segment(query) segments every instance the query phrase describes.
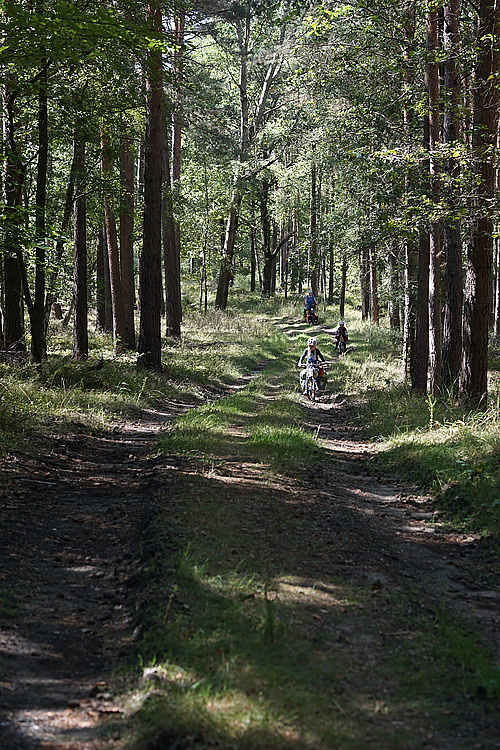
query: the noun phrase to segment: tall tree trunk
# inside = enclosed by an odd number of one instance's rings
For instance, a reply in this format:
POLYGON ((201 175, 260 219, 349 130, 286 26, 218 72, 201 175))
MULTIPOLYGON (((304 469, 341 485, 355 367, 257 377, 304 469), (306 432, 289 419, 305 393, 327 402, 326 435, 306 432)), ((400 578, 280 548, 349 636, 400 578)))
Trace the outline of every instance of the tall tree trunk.
MULTIPOLYGON (((402 373, 405 381, 410 373, 413 387, 413 380, 415 375, 416 359, 416 319, 418 314, 424 315, 426 322, 428 318, 428 285, 424 289, 425 299, 420 302, 420 308, 417 301, 416 284, 416 256, 414 244, 411 238, 407 238, 404 245, 404 265, 403 276, 404 300, 402 373)), ((424 392, 426 389, 427 368, 428 356, 428 349, 426 348, 423 358, 424 380, 424 392)), ((426 255, 424 267, 427 281, 428 281, 428 255, 426 255)), ((428 244, 428 236, 426 232, 425 237, 428 244)), ((425 333, 428 335, 428 326, 425 333)))
MULTIPOLYGON (((427 19, 427 56, 425 74, 425 79, 428 96, 429 128, 429 155, 431 196, 436 210, 439 199, 440 188, 439 177, 439 170, 437 162, 437 151, 439 144, 439 72, 437 59, 438 49, 438 18, 435 0, 429 0, 427 19)), ((441 224, 432 216, 430 224, 429 289, 429 387, 432 395, 438 395, 441 385, 442 342, 440 261, 441 257, 441 224)))
POLYGON ((369 249, 367 245, 363 244, 360 250, 360 284, 362 320, 367 320, 370 315, 370 274, 369 253, 369 249))
POLYGON ((223 251, 215 302, 215 307, 222 310, 226 310, 230 283, 233 273, 234 250, 237 231, 239 220, 239 211, 242 199, 242 194, 238 189, 234 189, 232 196, 227 221, 223 251))
POLYGON ((389 266, 389 301, 388 308, 390 328, 394 330, 399 330, 401 326, 400 316, 399 295, 398 270, 397 255, 395 247, 391 247, 388 254, 389 266))
POLYGON ((250 243, 251 247, 250 252, 250 267, 251 271, 250 282, 250 291, 254 292, 256 289, 257 255, 258 249, 257 251, 255 216, 255 202, 253 199, 250 203, 251 226, 250 224, 250 243))
MULTIPOLYGON (((163 95, 162 58, 161 50, 155 49, 149 52, 147 67, 146 100, 146 130, 144 184, 143 247, 140 263, 140 321, 138 366, 161 370, 161 250, 162 208, 162 161, 163 95)), ((161 4, 159 0, 151 0, 148 6, 148 16, 152 29, 160 36, 162 31, 162 19, 161 4)))
POLYGON ((491 282, 493 238, 494 169, 493 164, 497 119, 498 93, 497 82, 499 53, 498 48, 500 5, 499 0, 479 0, 479 25, 477 45, 478 52, 475 74, 473 127, 473 152, 476 187, 471 201, 470 212, 471 235, 468 249, 464 307, 463 350, 460 390, 463 397, 477 406, 485 409, 487 400, 488 327, 491 298, 491 282))
POLYGON ((124 324, 123 299, 119 260, 119 251, 115 212, 114 210, 111 179, 112 175, 112 163, 110 154, 111 150, 108 135, 103 127, 101 134, 101 152, 102 170, 104 181, 104 193, 103 197, 109 267, 111 296, 113 315, 113 333, 115 353, 119 354, 124 351, 125 328, 124 324))
POLYGON ((496 338, 500 337, 500 240, 496 236, 494 246, 495 263, 494 286, 494 308, 493 312, 494 322, 494 327, 493 331, 496 338))
POLYGON ((459 41, 459 24, 460 4, 459 0, 450 0, 444 7, 444 30, 443 37, 446 56, 444 67, 444 94, 445 108, 443 122, 443 141, 448 150, 444 165, 447 175, 445 196, 448 209, 448 215, 444 227, 444 243, 446 295, 444 309, 442 365, 442 383, 458 392, 458 382, 461 364, 463 292, 462 287, 462 252, 460 228, 460 222, 458 218, 460 166, 458 161, 452 154, 454 144, 458 137, 460 122, 460 72, 458 63, 459 41))
POLYGON ((310 279, 311 290, 315 296, 318 292, 318 274, 319 268, 318 245, 318 223, 317 200, 317 179, 315 153, 313 148, 311 171, 311 182, 310 205, 310 253, 309 257, 310 279))
POLYGON ((378 285, 377 258, 376 247, 372 244, 369 251, 369 272, 370 282, 371 322, 377 325, 379 324, 379 308, 378 285))
POLYGON ((429 351, 429 308, 428 304, 429 294, 429 263, 430 249, 429 234, 426 230, 422 229, 419 236, 419 243, 416 310, 415 327, 415 338, 414 353, 411 359, 411 372, 412 388, 416 391, 423 394, 427 392, 428 363, 429 351))
POLYGON ((87 251, 86 228, 86 208, 85 191, 83 187, 83 178, 85 167, 85 148, 83 140, 76 134, 78 141, 74 148, 77 155, 77 172, 79 176, 79 188, 75 199, 74 210, 74 276, 73 285, 74 319, 73 354, 74 359, 80 361, 88 358, 88 314, 87 291, 87 251))
MULTIPOLYGON (((168 213, 172 215, 174 247, 170 248, 170 243, 165 244, 165 286, 166 308, 166 323, 167 335, 179 339, 181 335, 182 309, 180 260, 181 250, 181 234, 180 223, 175 217, 173 206, 173 194, 179 201, 181 188, 181 154, 183 111, 183 67, 184 47, 185 11, 181 8, 175 10, 174 27, 174 33, 175 47, 173 57, 173 74, 175 99, 172 122, 172 169, 170 185, 166 184, 166 190, 170 197, 170 207, 168 213), (168 249, 168 259, 166 254, 168 249)), ((164 163, 164 168, 168 170, 168 163, 164 163)), ((163 177, 167 184, 167 175, 163 177)))
POLYGON ((272 290, 272 264, 273 254, 271 228, 271 222, 269 212, 269 195, 270 185, 267 176, 264 176, 261 182, 260 199, 260 210, 261 238, 263 258, 263 283, 261 292, 263 297, 270 297, 272 290))
POLYGON ((120 155, 120 174, 122 191, 120 205, 120 220, 119 259, 123 305, 123 345, 126 349, 135 350, 135 336, 134 309, 135 303, 134 264, 133 234, 134 230, 134 171, 133 142, 131 136, 123 134, 121 142, 120 155))
POLYGON ((26 168, 21 160, 16 140, 15 123, 15 103, 18 92, 6 83, 3 88, 4 113, 3 118, 4 154, 4 166, 3 185, 5 204, 4 269, 4 348, 25 351, 21 269, 19 257, 19 231, 21 219, 20 209, 26 168))
POLYGON ((112 332, 112 318, 109 314, 107 309, 110 303, 109 280, 109 270, 106 246, 105 228, 103 227, 98 231, 96 257, 96 306, 97 310, 96 325, 97 329, 101 331, 112 332), (111 327, 108 327, 110 322, 111 327))
MULTIPOLYGON (((50 317, 50 313, 53 305, 56 299, 56 286, 65 246, 65 239, 59 238, 56 242, 55 255, 48 278, 46 285, 46 291, 44 317, 45 333, 46 338, 50 317)), ((69 227, 72 216, 74 216, 74 200, 76 180, 77 146, 77 139, 74 137, 72 162, 66 190, 62 220, 60 224, 59 234, 64 235, 69 227)))
POLYGON ((31 354, 34 361, 40 363, 46 356, 46 330, 44 318, 46 270, 46 216, 48 148, 48 140, 47 63, 44 62, 39 76, 38 111, 38 151, 37 166, 35 224, 36 232, 34 303, 30 322, 31 326, 31 354))
POLYGON ((341 280, 340 295, 339 310, 340 318, 343 320, 345 316, 345 299, 346 295, 347 275, 348 266, 347 259, 345 253, 343 256, 341 268, 341 280))
POLYGON ((178 251, 178 239, 181 235, 177 232, 174 214, 174 209, 167 132, 164 127, 163 170, 164 195, 163 208, 163 241, 166 302, 166 335, 175 339, 180 339, 181 335, 182 310, 180 289, 180 255, 178 251))

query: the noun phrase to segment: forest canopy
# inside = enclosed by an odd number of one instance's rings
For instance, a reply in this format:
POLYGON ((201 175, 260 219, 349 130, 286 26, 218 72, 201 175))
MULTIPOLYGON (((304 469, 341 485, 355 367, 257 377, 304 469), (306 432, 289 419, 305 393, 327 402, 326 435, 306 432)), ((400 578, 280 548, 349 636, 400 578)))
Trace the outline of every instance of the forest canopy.
POLYGON ((183 284, 197 282, 201 314, 211 305, 225 311, 233 286, 298 300, 308 288, 344 313, 346 293, 357 302, 363 318, 377 325, 382 320, 401 335, 403 368, 415 391, 436 396, 445 389, 483 408, 487 400, 488 338, 500 334, 500 298, 497 189, 499 1, 481 0, 479 4, 386 0, 374 6, 360 2, 178 2, 23 0, 1 3, 2 159, 2 201, 0 231, 1 344, 4 352, 27 351, 35 363, 44 360, 50 347, 50 316, 63 314, 74 327, 74 359, 87 358, 89 324, 112 333, 115 351, 136 350, 138 365, 160 370, 162 337, 182 338, 183 284))

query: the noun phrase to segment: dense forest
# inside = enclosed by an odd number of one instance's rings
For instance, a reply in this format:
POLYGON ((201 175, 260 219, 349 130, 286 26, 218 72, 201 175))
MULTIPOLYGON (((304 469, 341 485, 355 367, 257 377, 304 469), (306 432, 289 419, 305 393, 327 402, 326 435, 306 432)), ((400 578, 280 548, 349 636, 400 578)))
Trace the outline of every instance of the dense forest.
POLYGON ((42 362, 50 345, 49 316, 64 316, 74 326, 74 359, 87 358, 89 325, 112 332, 115 351, 138 350, 138 366, 161 370, 162 336, 182 337, 183 282, 198 282, 200 313, 213 306, 225 311, 233 286, 295 298, 309 288, 343 312, 347 294, 374 325, 383 317, 401 333, 405 373, 415 391, 437 396, 443 389, 484 408, 487 400, 488 336, 500 333, 500 247, 497 236, 498 52, 499 0, 460 5, 457 1, 383 0, 379 3, 246 0, 227 2, 108 0, 5 0, 2 4, 2 89, 1 338, 4 351, 27 351, 35 362, 42 362))

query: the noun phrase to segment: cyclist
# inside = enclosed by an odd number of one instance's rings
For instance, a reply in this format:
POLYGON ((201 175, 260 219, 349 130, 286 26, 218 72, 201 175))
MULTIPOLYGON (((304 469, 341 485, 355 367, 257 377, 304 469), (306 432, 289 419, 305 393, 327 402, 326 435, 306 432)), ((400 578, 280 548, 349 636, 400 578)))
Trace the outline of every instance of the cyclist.
POLYGON ((342 338, 347 344, 348 338, 348 333, 344 321, 340 321, 338 328, 334 335, 336 339, 336 343, 335 347, 337 351, 339 346, 339 342, 342 338))
POLYGON ((317 301, 315 296, 311 290, 309 290, 304 300, 304 317, 307 322, 308 316, 312 316, 314 323, 315 312, 317 301))
MULTIPOLYGON (((298 366, 302 368, 305 363, 316 362, 325 362, 325 358, 317 346, 317 340, 314 336, 308 339, 307 346, 299 359, 298 366)), ((321 391, 326 387, 326 374, 324 370, 322 372, 318 377, 318 387, 321 391)), ((304 392, 306 371, 303 367, 300 378, 302 389, 304 392)))

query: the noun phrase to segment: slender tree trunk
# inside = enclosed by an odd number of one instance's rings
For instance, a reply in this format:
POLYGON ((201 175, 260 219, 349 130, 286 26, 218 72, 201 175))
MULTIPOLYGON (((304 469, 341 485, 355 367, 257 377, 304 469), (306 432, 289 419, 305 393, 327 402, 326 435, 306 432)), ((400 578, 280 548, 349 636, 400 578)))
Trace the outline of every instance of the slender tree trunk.
MULTIPOLYGON (((403 354, 402 358, 403 366, 402 370, 405 381, 410 373, 413 385, 417 356, 416 351, 416 319, 418 314, 424 314, 427 321, 428 313, 428 287, 425 288, 425 298, 421 303, 421 309, 416 302, 416 287, 415 278, 417 274, 415 270, 416 263, 414 242, 407 237, 404 247, 404 266, 403 275, 404 297, 403 338, 403 354)), ((426 390, 428 352, 426 348, 423 359, 424 377, 424 390, 426 390)), ((425 274, 428 270, 428 254, 425 258, 425 274)), ((428 241, 428 233, 425 237, 428 241)), ((428 335, 428 328, 425 333, 428 335)))
POLYGON ((422 229, 419 236, 419 246, 417 280, 417 290, 415 328, 415 341, 413 355, 411 359, 411 374, 412 388, 422 394, 426 394, 427 388, 429 345, 429 308, 428 304, 429 294, 429 263, 430 249, 429 234, 426 230, 422 229))
POLYGON ((494 289, 494 334, 496 338, 500 337, 500 242, 498 237, 496 237, 494 246, 495 262, 494 289))
POLYGON ((230 282, 233 272, 234 251, 236 236, 239 220, 239 211, 242 199, 242 195, 240 191, 236 189, 233 192, 227 221, 222 259, 215 302, 215 307, 222 310, 226 310, 230 282))
POLYGON ((375 246, 371 245, 369 252, 369 265, 370 285, 371 319, 372 323, 378 325, 379 323, 379 308, 378 285, 377 260, 377 255, 375 246))
POLYGON ((390 248, 388 257, 389 263, 389 302, 388 307, 390 327, 394 330, 399 330, 401 326, 400 315, 399 299, 398 266, 396 249, 393 247, 390 248))
POLYGON ((254 292, 256 289, 257 255, 258 249, 257 251, 255 216, 255 202, 253 199, 250 203, 251 224, 250 229, 250 242, 251 246, 250 253, 250 266, 251 270, 250 285, 250 291, 254 292))
POLYGON ((108 136, 103 127, 101 134, 101 152, 102 170, 104 181, 104 215, 106 227, 106 232, 110 279, 111 296, 113 315, 113 333, 115 353, 119 354, 124 351, 125 328, 124 321, 123 292, 121 282, 119 259, 119 252, 117 231, 111 184, 112 172, 112 164, 110 156, 110 145, 108 136))
POLYGON ((35 282, 33 312, 30 322, 31 326, 31 354, 34 361, 40 363, 46 356, 46 331, 44 317, 46 270, 46 217, 48 148, 48 137, 47 64, 43 63, 39 79, 38 110, 38 146, 35 219, 36 233, 35 266, 35 282))
POLYGON ((120 169, 122 192, 120 206, 120 226, 119 259, 123 305, 123 345, 126 349, 135 350, 135 327, 134 316, 135 298, 133 237, 134 229, 134 164, 132 138, 124 134, 121 141, 120 158, 120 169))
POLYGON ((362 320, 367 320, 370 315, 370 276, 369 253, 369 246, 363 245, 360 252, 361 256, 360 261, 360 284, 362 316, 362 320))
POLYGON ((347 275, 348 265, 347 258, 344 254, 342 261, 341 272, 340 302, 339 308, 340 318, 344 320, 345 314, 345 299, 346 295, 347 275))
POLYGON ((271 228, 271 223, 269 213, 269 192, 270 186, 268 178, 264 177, 261 182, 260 201, 260 212, 261 234, 262 249, 264 262, 263 263, 263 284, 261 292, 262 296, 267 298, 271 296, 272 286, 272 260, 273 254, 271 228))
MULTIPOLYGON (((59 238, 56 242, 55 255, 46 285, 46 291, 44 317, 45 333, 46 338, 50 317, 50 313, 53 305, 56 299, 55 291, 65 246, 65 239, 59 238)), ((74 137, 72 162, 66 190, 63 214, 60 226, 60 236, 64 235, 67 231, 70 224, 71 219, 74 214, 74 200, 76 180, 76 169, 77 155, 76 151, 77 139, 74 137)))
MULTIPOLYGON (((171 201, 169 211, 172 217, 174 246, 173 250, 165 244, 165 286, 166 308, 166 323, 167 335, 179 339, 181 335, 182 309, 180 260, 181 250, 181 236, 180 223, 175 217, 172 198, 174 194, 179 201, 181 189, 181 156, 183 109, 183 80, 185 13, 182 8, 175 10, 174 27, 174 33, 175 47, 173 57, 173 73, 175 100, 172 122, 172 169, 170 186, 166 184, 166 189, 171 201)), ((168 169, 168 164, 164 164, 164 168, 168 169)), ((167 175, 163 177, 167 184, 167 175)))
POLYGON ((4 153, 4 165, 3 186, 5 203, 4 266, 4 345, 5 349, 25 351, 21 268, 19 258, 19 231, 21 219, 20 210, 26 168, 21 160, 16 140, 15 115, 15 103, 18 92, 6 83, 3 88, 4 113, 3 118, 4 153))
POLYGON ((319 268, 318 245, 318 225, 317 202, 317 179, 315 153, 313 149, 311 169, 311 183, 310 206, 310 254, 309 259, 310 279, 311 290, 315 296, 318 292, 318 274, 319 268))
MULTIPOLYGON (((442 335, 441 312, 441 287, 440 270, 441 248, 441 225, 435 218, 431 218, 430 227, 429 286, 429 356, 430 391, 433 396, 438 395, 441 385, 442 335)), ((430 183, 433 202, 437 208, 440 193, 439 172, 437 161, 437 151, 439 144, 439 72, 437 59, 438 47, 438 18, 436 6, 433 0, 429 0, 429 5, 427 19, 427 57, 425 75, 426 85, 428 96, 429 120, 430 183)))
POLYGON ((174 214, 174 210, 167 133, 164 127, 163 170, 164 195, 163 208, 163 241, 166 302, 166 335, 175 339, 181 339, 182 307, 181 303, 180 258, 178 240, 181 235, 177 232, 174 214))
MULTIPOLYGON (((161 370, 161 267, 162 191, 163 99, 162 54, 158 48, 149 52, 147 68, 146 99, 146 129, 144 183, 143 247, 140 263, 140 321, 138 366, 161 370)), ((162 19, 161 4, 159 0, 151 0, 148 6, 148 15, 151 26, 156 33, 162 34, 162 19)))
POLYGON ((108 322, 106 308, 106 300, 110 298, 110 293, 105 291, 109 278, 109 274, 106 274, 107 260, 105 230, 103 226, 98 233, 96 253, 96 310, 97 314, 96 321, 96 326, 98 330, 111 332, 107 327, 108 322))
POLYGON ((77 156, 77 172, 80 177, 79 186, 74 205, 74 270, 73 285, 74 319, 73 354, 74 359, 80 361, 88 358, 88 314, 87 291, 87 251, 86 228, 86 207, 85 192, 83 188, 83 178, 85 167, 85 148, 83 140, 78 140, 75 149, 77 156))
POLYGON ((445 195, 449 213, 444 226, 444 244, 446 293, 444 309, 442 367, 442 375, 443 383, 457 392, 461 364, 463 292, 462 287, 462 252, 460 228, 460 222, 458 218, 460 169, 458 160, 452 155, 453 146, 458 137, 460 122, 460 72, 458 63, 459 43, 459 23, 460 5, 459 0, 450 0, 444 7, 444 48, 446 52, 444 67, 444 93, 445 108, 443 122, 443 141, 449 152, 444 163, 447 178, 445 195))
POLYGON ((498 50, 500 6, 499 0, 480 0, 479 9, 478 53, 475 75, 473 127, 473 152, 476 187, 471 201, 470 212, 471 235, 468 249, 464 307, 463 353, 460 390, 463 397, 482 409, 486 407, 488 389, 487 384, 488 350, 488 327, 491 298, 491 281, 493 242, 494 169, 493 165, 497 120, 498 94, 497 82, 499 54, 498 50))

